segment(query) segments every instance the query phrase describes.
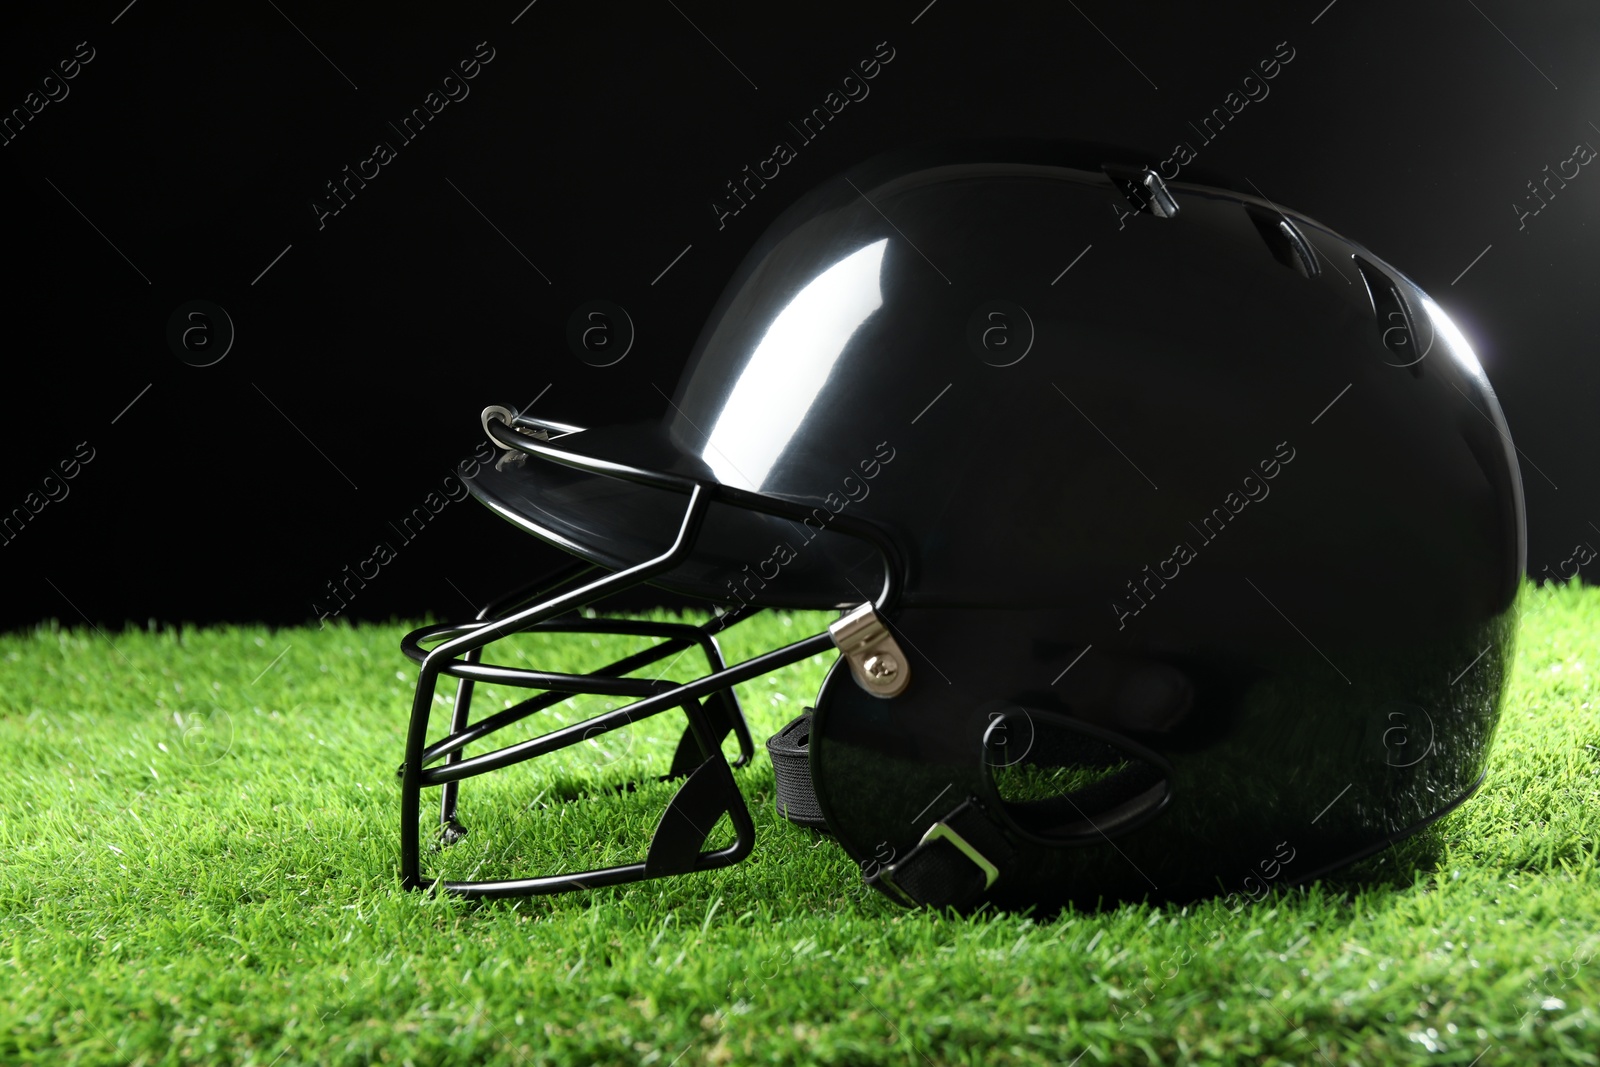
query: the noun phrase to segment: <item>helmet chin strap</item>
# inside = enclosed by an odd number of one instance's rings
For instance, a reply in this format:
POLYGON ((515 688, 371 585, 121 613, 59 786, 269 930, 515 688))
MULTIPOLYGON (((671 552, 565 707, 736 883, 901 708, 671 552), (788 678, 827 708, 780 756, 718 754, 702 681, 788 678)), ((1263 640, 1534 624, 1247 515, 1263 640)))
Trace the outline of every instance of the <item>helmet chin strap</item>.
POLYGON ((818 803, 809 770, 809 738, 813 709, 807 707, 801 715, 790 722, 768 740, 766 746, 775 773, 776 801, 779 814, 798 825, 825 831, 829 829, 818 803))
MULTIPOLYGON (((1015 852, 998 825, 987 816, 976 798, 968 798, 929 828, 917 846, 894 863, 880 868, 866 883, 880 888, 900 902, 913 906, 966 908, 977 903, 1014 860, 1015 852)), ((793 823, 825 832, 829 829, 818 804, 809 768, 809 736, 812 712, 809 708, 766 742, 774 770, 778 812, 793 823)))
POLYGON ((905 903, 936 908, 967 908, 976 904, 1012 865, 1016 854, 998 825, 990 819, 976 797, 969 797, 945 816, 933 824, 911 851, 866 879, 867 883, 885 889, 905 903))

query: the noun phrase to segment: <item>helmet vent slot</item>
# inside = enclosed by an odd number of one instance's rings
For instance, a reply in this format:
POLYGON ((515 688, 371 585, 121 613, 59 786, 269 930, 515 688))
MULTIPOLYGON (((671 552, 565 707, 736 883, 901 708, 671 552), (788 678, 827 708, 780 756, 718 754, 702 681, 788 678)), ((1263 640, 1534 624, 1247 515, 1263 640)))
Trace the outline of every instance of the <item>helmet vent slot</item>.
POLYGON ((1107 163, 1103 165, 1103 170, 1122 195, 1140 212, 1150 214, 1160 218, 1172 218, 1178 213, 1179 207, 1171 193, 1155 170, 1150 168, 1107 163))
POLYGON ((1302 232, 1280 212, 1250 204, 1245 211, 1276 261, 1307 278, 1320 277, 1321 270, 1314 250, 1302 232))
POLYGON ((1364 281, 1378 326, 1381 342, 1391 355, 1390 365, 1409 368, 1414 376, 1421 376, 1420 363, 1425 351, 1419 347, 1408 308, 1396 285, 1382 269, 1359 255, 1352 255, 1353 260, 1364 281))

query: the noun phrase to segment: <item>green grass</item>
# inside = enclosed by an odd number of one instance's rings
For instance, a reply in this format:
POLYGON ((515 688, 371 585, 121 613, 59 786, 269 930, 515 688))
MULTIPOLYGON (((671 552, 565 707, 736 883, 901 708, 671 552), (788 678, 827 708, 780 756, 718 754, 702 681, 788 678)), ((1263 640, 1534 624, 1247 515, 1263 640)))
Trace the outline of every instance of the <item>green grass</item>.
MULTIPOLYGON (((1600 760, 1594 672, 1600 667, 1600 589, 1524 590, 1529 605, 1508 702, 1483 790, 1437 829, 1417 871, 1392 851, 1336 882, 1278 892, 1234 915, 1214 901, 1184 908, 1132 906, 1041 921, 992 913, 966 918, 907 912, 861 888, 854 864, 835 847, 777 819, 766 754, 738 777, 758 820, 756 854, 724 872, 565 896, 476 906, 397 889, 398 765, 414 670, 396 651, 402 625, 273 631, 252 627, 110 634, 50 627, 0 638, 0 958, 0 1063, 105 1064, 831 1063, 852 1064, 1240 1062, 1498 1064, 1600 1062, 1600 891, 1595 862, 1600 760)), ((575 750, 561 766, 534 763, 466 786, 462 812, 475 832, 443 862, 488 873, 607 860, 619 851, 593 845, 600 834, 640 847, 652 821, 607 794, 555 810, 554 801, 625 774, 672 744, 676 725, 661 715, 629 746, 575 750)), ((742 688, 758 744, 814 693, 825 663, 815 660, 742 688)), ((725 636, 729 658, 741 658, 816 623, 810 616, 759 618, 725 636)))

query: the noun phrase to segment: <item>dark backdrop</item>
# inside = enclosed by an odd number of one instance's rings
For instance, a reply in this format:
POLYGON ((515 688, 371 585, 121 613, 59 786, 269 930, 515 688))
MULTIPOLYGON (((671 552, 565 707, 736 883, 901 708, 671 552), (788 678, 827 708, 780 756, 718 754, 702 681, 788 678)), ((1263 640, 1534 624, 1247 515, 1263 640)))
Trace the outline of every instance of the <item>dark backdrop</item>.
POLYGON ((614 7, 572 0, 357 8, 262 0, 226 12, 161 0, 109 0, 11 25, 0 38, 0 105, 10 117, 0 154, 5 211, 5 384, 0 509, 14 516, 0 547, 5 626, 41 619, 304 622, 326 585, 387 540, 398 553, 348 604, 347 617, 451 615, 560 558, 470 502, 449 502, 407 541, 394 530, 474 447, 484 404, 535 405, 535 414, 582 423, 657 413, 719 288, 767 222, 813 184, 882 148, 947 136, 1021 133, 1121 143, 1163 158, 1187 140, 1204 168, 1232 174, 1372 248, 1418 280, 1466 330, 1500 395, 1523 458, 1533 575, 1573 571, 1576 546, 1599 543, 1600 368, 1594 357, 1600 170, 1580 161, 1600 139, 1600 11, 1591 4, 1448 0, 1404 5, 1363 0, 1218 6, 1107 3, 755 4, 662 0, 614 7), (591 367, 568 349, 567 319, 592 298, 623 305, 636 327, 636 344, 616 366, 591 367), (893 55, 816 140, 802 144, 791 128, 866 58, 893 55), (740 213, 720 219, 712 205, 781 139, 799 153, 740 213), (1209 143, 1193 129, 1266 58, 1294 56, 1209 143), (396 126, 433 91, 440 109, 409 142, 396 126), (328 195, 347 167, 374 177, 328 195), (378 140, 394 146, 394 158, 365 164, 378 140))

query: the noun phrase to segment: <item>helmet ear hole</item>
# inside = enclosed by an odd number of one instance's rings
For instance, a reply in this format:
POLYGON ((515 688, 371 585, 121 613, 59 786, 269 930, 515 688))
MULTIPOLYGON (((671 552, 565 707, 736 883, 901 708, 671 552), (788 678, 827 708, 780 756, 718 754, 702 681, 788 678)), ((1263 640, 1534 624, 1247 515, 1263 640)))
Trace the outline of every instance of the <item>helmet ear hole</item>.
POLYGON ((1024 805, 1079 794, 1091 787, 1121 774, 1134 765, 1119 755, 1112 755, 1103 761, 1071 761, 1054 765, 1029 758, 1015 764, 990 767, 993 783, 1003 802, 1014 805, 1024 805))
POLYGON ((984 737, 985 771, 991 804, 1014 831, 1037 841, 1056 845, 1100 842, 1130 830, 1158 814, 1170 800, 1170 766, 1158 754, 1126 738, 1059 713, 1008 705, 1005 711, 991 712, 984 737))

